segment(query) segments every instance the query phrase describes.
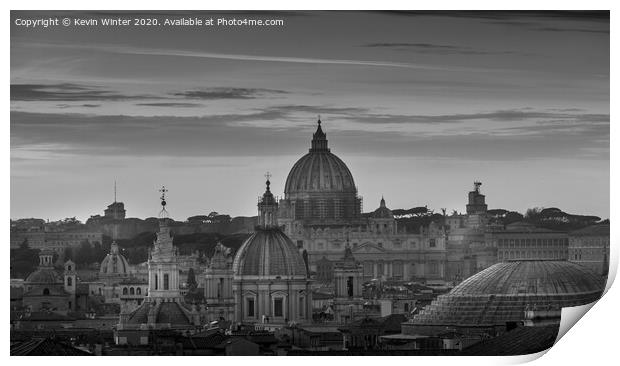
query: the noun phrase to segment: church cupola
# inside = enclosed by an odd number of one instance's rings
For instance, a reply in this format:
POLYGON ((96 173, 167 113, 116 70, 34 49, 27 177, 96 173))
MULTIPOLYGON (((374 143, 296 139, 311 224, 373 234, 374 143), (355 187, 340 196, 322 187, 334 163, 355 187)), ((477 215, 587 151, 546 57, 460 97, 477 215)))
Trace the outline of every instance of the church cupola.
POLYGON ((325 134, 322 130, 320 116, 317 123, 318 125, 316 132, 313 135, 313 137, 310 152, 323 151, 329 152, 330 151, 328 147, 328 141, 325 134))
POLYGON ((262 228, 270 228, 277 227, 277 216, 278 204, 275 198, 270 190, 270 181, 269 179, 271 175, 268 172, 266 175, 267 180, 266 183, 266 190, 263 195, 258 204, 259 218, 259 226, 262 228))
POLYGON ((54 265, 53 260, 54 252, 51 250, 45 249, 40 252, 39 257, 39 268, 53 268, 54 265))

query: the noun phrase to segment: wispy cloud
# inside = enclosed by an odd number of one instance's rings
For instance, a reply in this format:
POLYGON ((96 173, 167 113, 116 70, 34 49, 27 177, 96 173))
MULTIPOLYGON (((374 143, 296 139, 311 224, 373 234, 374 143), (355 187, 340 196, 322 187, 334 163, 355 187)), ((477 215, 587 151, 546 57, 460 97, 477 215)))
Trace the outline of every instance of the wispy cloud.
MULTIPOLYGON (((113 101, 135 99, 152 99, 158 97, 145 95, 131 95, 119 93, 115 91, 106 90, 96 86, 89 86, 65 83, 59 84, 11 84, 10 96, 12 101, 73 101, 104 100, 113 101)), ((87 107, 93 105, 82 105, 87 107)))
POLYGON ((139 106, 156 107, 170 107, 189 108, 193 108, 202 106, 202 104, 196 103, 171 102, 163 102, 159 103, 156 102, 152 103, 136 103, 135 105, 139 106))
MULTIPOLYGON (((41 146, 65 146, 62 151, 51 151, 56 154, 143 156, 252 156, 290 154, 304 150, 299 146, 309 144, 311 131, 300 132, 299 115, 291 111, 289 105, 242 114, 211 115, 200 117, 173 117, 98 116, 79 114, 43 114, 19 112, 11 112, 11 148, 20 150, 20 156, 27 156, 28 146, 35 146, 37 156, 41 154, 41 146)), ((337 150, 357 154, 444 157, 458 159, 475 158, 496 160, 541 157, 574 158, 589 156, 598 151, 597 158, 608 158, 609 140, 609 115, 536 112, 500 111, 487 113, 426 116, 415 116, 421 121, 460 123, 475 119, 487 122, 527 121, 518 126, 498 122, 487 130, 472 130, 464 125, 449 131, 436 130, 417 133, 386 129, 367 130, 359 127, 364 124, 386 122, 373 116, 355 113, 355 108, 338 110, 333 108, 334 115, 327 130, 328 135, 338 141, 337 150), (340 128, 343 120, 353 123, 352 128, 340 128), (589 155, 581 155, 581 151, 588 151, 589 155)), ((331 108, 307 106, 302 113, 326 112, 331 108)), ((412 116, 405 116, 408 121, 415 120, 412 116)))
POLYGON ((239 54, 210 52, 190 51, 174 49, 152 48, 133 47, 101 44, 90 45, 52 43, 22 42, 20 45, 24 47, 45 48, 59 48, 89 50, 101 52, 106 52, 118 54, 172 57, 182 57, 212 59, 246 61, 271 62, 301 64, 334 65, 370 67, 405 68, 409 69, 432 70, 452 72, 482 72, 486 73, 495 72, 505 72, 506 70, 457 66, 439 66, 435 65, 406 62, 396 62, 376 60, 339 59, 295 57, 264 55, 239 54))
POLYGON ((481 50, 468 47, 457 46, 427 43, 388 42, 382 42, 380 43, 369 43, 362 45, 362 47, 377 48, 387 48, 399 51, 410 51, 418 53, 437 54, 447 55, 451 54, 470 55, 501 55, 522 54, 514 51, 495 51, 481 50))
POLYGON ((190 90, 181 92, 177 92, 170 94, 176 97, 182 97, 190 99, 217 100, 215 99, 253 99, 267 95, 287 94, 287 92, 282 90, 251 88, 234 88, 216 87, 218 88, 213 88, 194 90, 190 90))

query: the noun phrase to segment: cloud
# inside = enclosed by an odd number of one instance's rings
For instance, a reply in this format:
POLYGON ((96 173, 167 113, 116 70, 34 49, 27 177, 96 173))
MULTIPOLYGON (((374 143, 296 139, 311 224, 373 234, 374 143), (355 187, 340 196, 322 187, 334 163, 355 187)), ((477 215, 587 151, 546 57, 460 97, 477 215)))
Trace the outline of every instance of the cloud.
MULTIPOLYGON (((107 101, 167 99, 171 102, 153 102, 137 103, 137 105, 159 107, 196 107, 202 104, 179 102, 179 98, 190 99, 215 100, 220 99, 254 99, 271 95, 283 95, 289 93, 283 90, 252 88, 217 87, 168 93, 168 96, 145 95, 131 95, 105 89, 99 86, 67 83, 57 84, 11 84, 11 100, 31 102, 38 101, 89 101, 94 100, 107 101)), ((85 107, 99 107, 100 104, 59 104, 58 108, 85 107)))
POLYGON ((576 32, 591 33, 608 34, 610 33, 609 29, 596 29, 574 28, 567 28, 547 27, 541 27, 533 29, 535 30, 547 32, 576 32))
POLYGON ((163 102, 159 103, 155 102, 156 103, 136 103, 135 105, 139 106, 158 107, 171 107, 188 108, 199 107, 203 104, 195 103, 171 102, 163 102))
POLYGON ((400 51, 413 51, 417 53, 440 54, 446 55, 450 54, 471 55, 501 55, 520 54, 522 53, 511 51, 494 51, 478 50, 468 47, 445 45, 426 43, 387 42, 383 42, 381 43, 370 43, 362 45, 362 47, 379 48, 388 48, 400 51))
MULTIPOLYGON (((56 157, 60 155, 97 155, 126 156, 130 163, 132 157, 148 156, 189 157, 292 155, 304 153, 309 145, 312 131, 301 128, 292 106, 282 106, 241 114, 230 114, 189 117, 164 116, 160 117, 98 116, 79 114, 42 114, 11 111, 11 152, 20 152, 20 157, 26 156, 31 147, 35 147, 37 157, 45 154, 40 147, 64 146, 59 152, 50 148, 50 154, 56 157)), ((517 160, 551 157, 565 159, 586 158, 609 159, 609 115, 511 111, 500 111, 484 113, 425 116, 416 116, 423 121, 451 121, 455 123, 481 119, 485 121, 528 121, 519 126, 501 124, 482 130, 472 130, 470 125, 459 125, 451 131, 435 130, 403 133, 399 130, 384 129, 368 130, 360 127, 364 124, 377 123, 376 116, 356 115, 357 108, 345 108, 304 106, 303 113, 314 113, 319 110, 343 113, 333 117, 325 129, 330 139, 330 146, 334 152, 352 155, 395 156, 418 158, 435 157, 456 159, 517 160), (345 128, 339 127, 342 119, 353 123, 345 128)), ((412 121, 412 116, 397 116, 412 121)))
POLYGON ((16 101, 75 101, 98 100, 107 100, 111 101, 148 98, 152 99, 157 97, 141 95, 128 95, 108 90, 102 89, 96 86, 89 86, 66 83, 58 84, 11 84, 10 95, 11 100, 16 101))
POLYGON ((591 22, 609 21, 611 13, 607 10, 599 11, 581 11, 529 10, 524 11, 514 10, 472 10, 434 11, 383 11, 382 13, 391 15, 404 16, 435 16, 459 18, 469 18, 499 20, 503 21, 528 20, 567 20, 591 22))
POLYGON ((85 103, 87 104, 58 104, 57 107, 61 109, 70 108, 82 107, 89 108, 97 108, 101 106, 101 104, 91 104, 85 103))
POLYGON ((576 114, 562 113, 542 112, 516 109, 514 110, 501 110, 488 112, 476 113, 436 115, 392 114, 374 114, 370 113, 353 116, 347 116, 347 118, 362 123, 379 124, 383 123, 396 124, 422 124, 445 123, 462 123, 468 121, 484 120, 495 121, 507 121, 546 120, 569 120, 587 122, 598 122, 609 123, 609 114, 576 114))
POLYGON ((260 55, 238 54, 211 52, 189 51, 174 49, 152 48, 147 48, 100 44, 94 45, 51 43, 24 42, 20 45, 24 47, 45 48, 58 48, 88 50, 100 52, 107 52, 117 54, 174 57, 183 57, 228 60, 243 61, 274 62, 300 64, 333 65, 375 67, 400 68, 457 72, 481 72, 485 73, 496 72, 503 72, 507 70, 483 68, 452 66, 442 66, 404 62, 397 62, 374 60, 335 59, 260 55))
POLYGON ((287 92, 282 90, 265 89, 255 88, 234 88, 219 87, 214 88, 195 90, 191 90, 173 93, 171 95, 178 97, 182 97, 192 99, 214 100, 219 99, 253 99, 270 94, 274 95, 283 94, 287 94, 287 92))

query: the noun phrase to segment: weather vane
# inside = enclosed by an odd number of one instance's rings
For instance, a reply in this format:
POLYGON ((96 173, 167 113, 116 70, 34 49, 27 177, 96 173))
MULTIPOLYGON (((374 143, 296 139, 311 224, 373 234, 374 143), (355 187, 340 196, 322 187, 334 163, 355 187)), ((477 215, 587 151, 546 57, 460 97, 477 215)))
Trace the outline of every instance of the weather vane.
POLYGON ((268 192, 270 188, 270 177, 272 176, 270 172, 266 172, 265 175, 264 175, 267 180, 266 182, 267 188, 268 192))
POLYGON ((162 188, 158 190, 161 192, 161 196, 160 197, 162 209, 159 214, 160 218, 164 218, 168 216, 168 213, 165 207, 167 203, 166 201, 166 197, 165 196, 168 191, 165 187, 166 186, 162 186, 162 188))

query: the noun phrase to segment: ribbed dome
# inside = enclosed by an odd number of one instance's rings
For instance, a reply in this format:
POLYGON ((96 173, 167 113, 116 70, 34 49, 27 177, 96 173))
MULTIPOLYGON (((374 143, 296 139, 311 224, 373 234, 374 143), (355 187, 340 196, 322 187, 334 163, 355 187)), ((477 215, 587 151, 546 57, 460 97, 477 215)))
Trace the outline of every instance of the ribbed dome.
POLYGON ((310 151, 296 162, 290 172, 287 178, 284 191, 287 198, 292 194, 298 193, 319 192, 357 192, 353 177, 350 171, 344 162, 329 150, 325 133, 321 130, 320 121, 317 130, 314 134, 310 151))
POLYGON ((283 279, 292 278, 307 278, 306 266, 294 243, 278 228, 269 228, 257 228, 254 234, 247 239, 238 251, 235 256, 233 264, 233 271, 235 276, 251 276, 280 277, 283 279))
POLYGON ((524 320, 525 309, 540 309, 569 307, 587 304, 600 299, 604 285, 603 279, 584 267, 567 261, 515 261, 498 263, 468 278, 447 294, 439 297, 413 318, 413 326, 449 325, 454 326, 475 326, 504 325, 508 322, 524 320))
POLYGON ((519 294, 532 295, 556 295, 587 293, 595 293, 600 292, 602 288, 601 277, 596 275, 585 267, 571 262, 563 261, 515 261, 498 263, 468 278, 452 290, 450 294, 469 295, 484 295, 488 294, 507 295, 519 294))
POLYGON ((100 274, 105 275, 125 275, 129 273, 129 264, 125 257, 119 252, 117 244, 114 241, 112 244, 110 253, 106 255, 106 256, 101 263, 100 268, 100 274))
POLYGON ((52 268, 41 268, 32 273, 26 278, 25 282, 32 284, 62 284, 63 280, 58 272, 52 268))

